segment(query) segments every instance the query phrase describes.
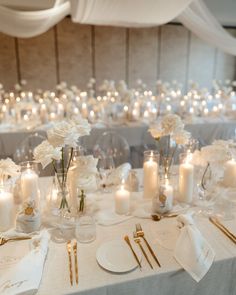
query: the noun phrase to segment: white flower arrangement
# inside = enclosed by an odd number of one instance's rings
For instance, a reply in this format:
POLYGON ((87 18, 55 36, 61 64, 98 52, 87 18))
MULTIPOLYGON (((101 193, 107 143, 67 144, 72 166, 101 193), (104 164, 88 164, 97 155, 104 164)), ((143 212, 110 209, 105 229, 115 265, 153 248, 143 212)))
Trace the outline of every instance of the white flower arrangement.
MULTIPOLYGON (((216 140, 210 145, 201 148, 200 152, 198 150, 193 153, 192 163, 197 166, 205 166, 209 163, 211 165, 220 166, 224 164, 224 163, 232 158, 233 152, 233 148, 235 144, 231 141, 216 140)), ((236 145, 235 148, 236 150, 236 145)))
POLYGON ((0 160, 0 180, 3 181, 9 177, 13 177, 18 175, 20 171, 20 166, 16 165, 10 158, 8 158, 0 160))
POLYGON ((175 114, 169 114, 165 116, 158 123, 148 130, 156 141, 160 143, 160 141, 162 137, 166 137, 167 139, 167 146, 164 150, 163 147, 160 147, 160 160, 165 170, 165 174, 168 174, 170 169, 171 164, 173 159, 178 145, 183 145, 187 144, 191 136, 191 135, 188 131, 184 130, 184 124, 179 116, 175 114), (175 147, 171 153, 171 144, 174 142, 175 147))
POLYGON ((172 139, 176 141, 177 144, 186 144, 190 138, 191 134, 185 130, 184 129, 184 124, 179 116, 175 114, 169 114, 165 116, 164 116, 161 121, 159 121, 156 125, 149 129, 149 131, 153 137, 157 140, 158 140, 162 137, 166 136, 170 136, 171 138, 172 139), (179 143, 177 143, 178 140, 179 143))
POLYGON ((210 145, 201 148, 201 150, 196 150, 193 154, 191 162, 196 166, 205 167, 201 182, 201 185, 204 190, 206 189, 205 181, 205 177, 209 167, 213 167, 214 173, 213 173, 215 181, 217 181, 220 177, 222 173, 222 169, 221 168, 226 162, 227 161, 231 159, 234 155, 236 147, 236 143, 230 140, 228 141, 220 140, 216 140, 210 145))
POLYGON ((60 208, 68 208, 68 204, 66 198, 66 192, 67 177, 70 166, 72 162, 74 151, 78 143, 78 139, 82 136, 90 134, 91 127, 87 120, 82 118, 79 114, 74 120, 64 121, 59 122, 53 125, 53 128, 48 131, 47 134, 48 139, 44 141, 38 146, 34 149, 34 157, 35 161, 42 164, 43 168, 52 163, 62 192, 62 199, 61 203, 60 208), (62 175, 61 179, 58 175, 58 170, 56 166, 56 161, 60 161, 60 172, 62 175), (66 164, 66 148, 69 148, 69 157, 68 164, 66 164))

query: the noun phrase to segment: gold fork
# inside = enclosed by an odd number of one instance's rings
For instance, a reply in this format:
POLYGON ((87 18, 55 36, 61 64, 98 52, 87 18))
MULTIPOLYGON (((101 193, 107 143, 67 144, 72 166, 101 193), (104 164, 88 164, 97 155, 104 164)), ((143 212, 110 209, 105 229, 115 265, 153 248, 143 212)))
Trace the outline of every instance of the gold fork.
POLYGON ((18 237, 8 238, 0 237, 0 246, 4 245, 5 244, 10 241, 15 241, 24 240, 31 239, 31 237, 18 237))
POLYGON ((144 231, 143 231, 141 226, 140 224, 136 224, 136 230, 137 236, 142 238, 143 239, 151 254, 158 265, 160 268, 161 266, 161 265, 156 256, 150 245, 146 239, 145 236, 144 231))
POLYGON ((153 267, 143 247, 142 248, 141 239, 138 237, 137 232, 133 232, 133 236, 134 240, 138 245, 140 248, 143 254, 151 268, 153 269, 153 267))
POLYGON ((126 235, 125 237, 124 235, 124 239, 130 248, 131 252, 132 250, 133 255, 139 266, 140 270, 142 269, 141 263, 140 262, 135 252, 136 251, 134 251, 128 236, 126 235))
POLYGON ((78 265, 77 250, 77 242, 75 242, 73 246, 74 258, 75 270, 76 280, 77 285, 78 283, 78 265))
POLYGON ((72 266, 71 251, 71 241, 68 241, 67 244, 67 249, 69 261, 69 267, 70 281, 71 287, 73 284, 73 279, 72 266))

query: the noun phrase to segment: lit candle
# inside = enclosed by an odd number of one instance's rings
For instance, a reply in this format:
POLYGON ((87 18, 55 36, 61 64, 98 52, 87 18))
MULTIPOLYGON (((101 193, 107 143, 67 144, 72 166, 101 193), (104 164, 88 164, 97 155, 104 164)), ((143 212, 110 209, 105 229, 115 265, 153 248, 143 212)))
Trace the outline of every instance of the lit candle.
POLYGON ((169 180, 167 179, 165 179, 165 183, 163 187, 163 194, 167 197, 168 201, 168 203, 171 203, 172 205, 173 197, 173 187, 169 184, 169 180))
POLYGON ((115 196, 115 209, 116 213, 121 215, 123 214, 127 214, 129 213, 130 205, 130 192, 124 188, 124 185, 122 184, 119 190, 116 191, 115 196))
POLYGON ((145 161, 143 167, 144 177, 144 198, 154 198, 156 195, 158 191, 158 163, 153 158, 153 152, 151 152, 150 158, 145 161))
POLYGON ((225 163, 224 180, 224 185, 230 187, 236 187, 236 162, 233 158, 225 163))
POLYGON ((82 106, 81 113, 84 118, 87 118, 88 114, 87 105, 86 103, 82 103, 82 106))
POLYGON ((179 169, 179 201, 182 202, 186 203, 190 203, 192 202, 193 194, 194 174, 194 166, 190 163, 189 163, 191 156, 191 154, 188 154, 186 158, 184 160, 182 164, 180 164, 179 169))
POLYGON ((27 168, 22 174, 21 177, 21 189, 23 201, 33 200, 37 202, 36 203, 38 202, 39 186, 38 181, 39 178, 37 174, 31 169, 30 170, 30 166, 28 163, 27 168))
POLYGON ((3 231, 5 231, 9 229, 14 226, 14 204, 13 195, 10 193, 3 190, 0 190, 0 232, 3 231))

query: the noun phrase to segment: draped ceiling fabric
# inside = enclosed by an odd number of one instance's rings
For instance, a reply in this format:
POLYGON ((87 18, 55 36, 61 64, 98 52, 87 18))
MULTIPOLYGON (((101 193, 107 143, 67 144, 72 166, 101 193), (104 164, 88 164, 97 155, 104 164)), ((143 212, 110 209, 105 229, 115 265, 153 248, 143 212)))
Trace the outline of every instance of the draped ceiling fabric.
MULTIPOLYGON (((211 13, 202 0, 107 0, 56 0, 53 7, 41 10, 23 11, 20 7, 21 0, 19 1, 19 9, 0 4, 0 31, 6 34, 16 37, 28 38, 42 34, 52 27, 66 16, 71 15, 72 21, 83 24, 108 25, 130 27, 148 27, 162 25, 176 19, 193 32, 200 38, 230 54, 236 55, 236 39, 228 33, 211 13)), ((33 0, 28 0, 29 3, 33 0)))

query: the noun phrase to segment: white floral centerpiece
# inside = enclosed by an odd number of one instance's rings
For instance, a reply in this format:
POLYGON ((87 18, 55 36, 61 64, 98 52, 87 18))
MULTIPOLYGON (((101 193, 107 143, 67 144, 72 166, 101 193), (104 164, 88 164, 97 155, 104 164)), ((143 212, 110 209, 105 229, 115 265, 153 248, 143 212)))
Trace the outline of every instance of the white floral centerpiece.
POLYGON ((170 171, 170 167, 177 149, 178 145, 183 145, 187 144, 191 136, 191 135, 188 131, 184 130, 184 124, 179 116, 175 114, 168 114, 159 121, 151 128, 149 130, 152 136, 160 146, 159 148, 161 164, 164 166, 165 175, 168 175, 170 171), (160 145, 161 138, 166 137, 166 146, 164 147, 160 145))
POLYGON ((69 209, 68 204, 67 197, 67 177, 70 166, 72 162, 74 151, 78 144, 78 140, 81 136, 90 135, 91 127, 87 120, 78 115, 77 117, 72 120, 64 121, 59 122, 54 124, 53 128, 47 132, 47 140, 43 141, 40 145, 36 147, 34 151, 34 155, 35 161, 42 164, 43 168, 52 163, 54 169, 57 176, 57 180, 61 190, 61 200, 60 209, 69 209), (67 161, 66 156, 69 149, 69 158, 67 161), (56 166, 58 160, 60 169, 56 166))
POLYGON ((201 148, 201 151, 197 150, 193 153, 192 162, 195 166, 202 167, 204 168, 204 170, 201 181, 201 186, 205 191, 206 189, 206 176, 211 167, 214 169, 214 180, 217 181, 222 175, 222 171, 223 173, 222 167, 227 161, 236 156, 236 143, 231 140, 226 141, 224 140, 215 140, 212 144, 201 148))
POLYGON ((4 185, 2 184, 10 177, 18 176, 20 171, 20 166, 16 165, 10 158, 5 158, 7 159, 1 159, 0 162, 0 185, 4 185))

